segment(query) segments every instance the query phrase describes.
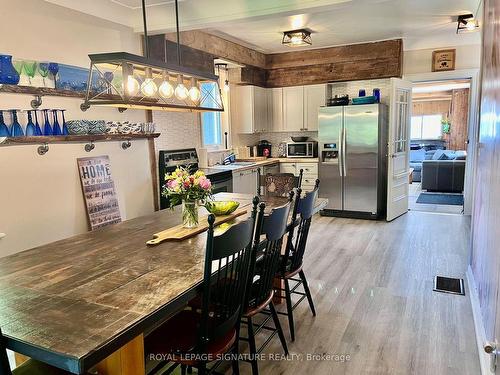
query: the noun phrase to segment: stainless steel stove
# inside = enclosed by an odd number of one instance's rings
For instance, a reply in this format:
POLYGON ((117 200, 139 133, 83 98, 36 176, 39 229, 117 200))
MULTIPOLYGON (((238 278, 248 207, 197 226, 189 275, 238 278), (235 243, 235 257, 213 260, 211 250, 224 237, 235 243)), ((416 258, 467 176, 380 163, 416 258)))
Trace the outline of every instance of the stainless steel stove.
MULTIPOLYGON (((229 170, 224 170, 212 168, 199 168, 199 160, 195 148, 188 148, 190 149, 168 150, 159 150, 159 191, 161 192, 165 183, 165 175, 174 171, 178 167, 188 168, 191 174, 200 169, 203 171, 211 181, 213 187, 212 191, 214 194, 220 192, 232 192, 232 172, 229 170)), ((161 195, 160 200, 160 209, 164 209, 169 207, 169 200, 161 195)))

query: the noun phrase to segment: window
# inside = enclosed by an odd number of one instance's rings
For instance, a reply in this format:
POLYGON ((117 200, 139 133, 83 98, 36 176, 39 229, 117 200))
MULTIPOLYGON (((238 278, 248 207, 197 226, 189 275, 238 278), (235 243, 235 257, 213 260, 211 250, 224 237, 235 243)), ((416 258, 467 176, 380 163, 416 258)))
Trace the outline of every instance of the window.
POLYGON ((424 115, 422 116, 412 116, 411 125, 411 139, 442 139, 442 115, 424 115))
MULTIPOLYGON (((202 112, 201 117, 202 138, 203 146, 211 148, 218 148, 222 143, 222 135, 221 112, 202 112)), ((214 91, 218 89, 218 87, 215 83, 203 83, 201 86, 202 97, 204 101, 204 106, 208 107, 212 107, 210 101, 213 101, 217 96, 214 91)))

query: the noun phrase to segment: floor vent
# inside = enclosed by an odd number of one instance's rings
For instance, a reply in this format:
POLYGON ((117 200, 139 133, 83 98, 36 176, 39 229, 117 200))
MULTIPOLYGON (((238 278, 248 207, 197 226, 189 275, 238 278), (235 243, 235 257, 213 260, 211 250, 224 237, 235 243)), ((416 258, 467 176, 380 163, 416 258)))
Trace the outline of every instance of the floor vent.
POLYGON ((464 284, 463 279, 443 277, 444 276, 436 276, 434 282, 434 288, 433 290, 437 292, 448 293, 452 294, 465 295, 464 284))

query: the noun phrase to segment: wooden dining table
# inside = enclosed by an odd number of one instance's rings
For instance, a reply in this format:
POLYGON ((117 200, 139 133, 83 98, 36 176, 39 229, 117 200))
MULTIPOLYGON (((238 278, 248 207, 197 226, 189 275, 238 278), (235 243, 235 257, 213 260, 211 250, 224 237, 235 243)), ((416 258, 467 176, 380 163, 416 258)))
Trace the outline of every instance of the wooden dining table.
MULTIPOLYGON (((14 254, 0 259, 0 327, 5 337, 7 348, 24 356, 33 358, 76 374, 82 374, 94 368, 99 374, 116 375, 142 375, 146 372, 143 340, 145 335, 184 307, 199 291, 203 278, 206 232, 183 241, 168 241, 153 247, 145 245, 153 234, 182 223, 180 210, 165 210, 14 254)), ((218 200, 235 200, 240 202, 240 207, 248 207, 248 213, 234 221, 244 220, 251 212, 252 196, 244 194, 220 193, 214 196, 218 200)), ((268 209, 284 204, 285 198, 263 198, 268 209)), ((319 198, 316 204, 317 211, 323 208, 327 201, 319 198)))

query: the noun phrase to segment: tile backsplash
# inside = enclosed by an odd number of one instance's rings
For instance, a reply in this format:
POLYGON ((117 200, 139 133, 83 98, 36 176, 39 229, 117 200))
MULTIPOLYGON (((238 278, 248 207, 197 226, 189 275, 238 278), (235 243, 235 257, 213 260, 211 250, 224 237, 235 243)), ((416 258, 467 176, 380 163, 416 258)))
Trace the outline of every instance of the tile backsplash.
POLYGON ((238 134, 238 146, 242 147, 243 146, 255 145, 261 140, 265 140, 269 141, 272 145, 272 150, 271 157, 278 157, 278 144, 282 142, 291 142, 291 136, 308 136, 310 140, 317 141, 318 135, 318 131, 311 131, 307 132, 301 131, 303 132, 273 132, 254 134, 238 134))

